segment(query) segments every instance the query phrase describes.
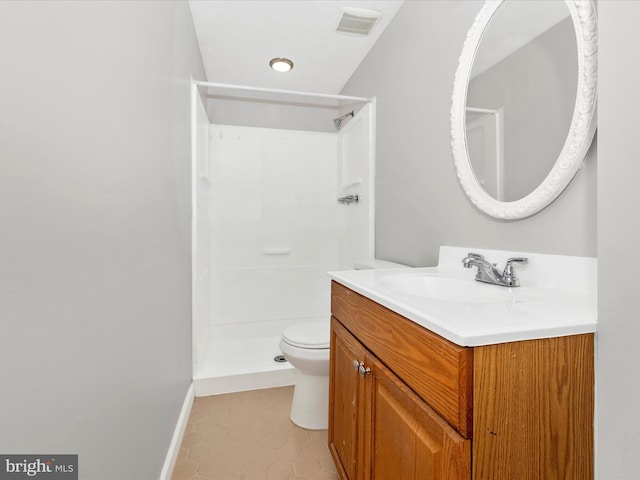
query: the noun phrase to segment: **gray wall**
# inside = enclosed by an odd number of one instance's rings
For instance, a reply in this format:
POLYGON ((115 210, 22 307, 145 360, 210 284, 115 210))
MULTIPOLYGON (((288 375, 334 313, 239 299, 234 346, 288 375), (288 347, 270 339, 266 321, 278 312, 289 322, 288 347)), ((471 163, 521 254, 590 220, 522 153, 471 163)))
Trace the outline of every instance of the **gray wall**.
POLYGON ((0 2, 0 229, 0 385, 0 453, 79 453, 80 479, 157 479, 191 378, 190 159, 190 76, 205 78, 187 2, 4 2, 0 2))
POLYGON ((441 245, 465 246, 588 256, 596 256, 596 154, 595 141, 587 157, 585 165, 561 196, 548 208, 528 219, 506 222, 491 219, 473 207, 458 183, 451 153, 449 117, 454 74, 466 34, 483 2, 476 1, 407 1, 342 91, 346 95, 377 96, 376 225, 376 250, 379 257, 418 266, 434 265, 437 261, 438 249, 441 245))
POLYGON ((640 215, 638 211, 638 180, 640 176, 640 164, 638 160, 638 127, 640 68, 637 61, 638 49, 638 24, 640 20, 640 2, 616 1, 607 0, 599 3, 599 132, 600 137, 599 154, 603 160, 598 167, 598 261, 599 265, 598 388, 598 453, 600 480, 639 479, 638 460, 640 445, 640 364, 638 353, 638 341, 640 337, 640 325, 638 310, 638 273, 640 269, 640 259, 637 255, 640 233, 640 215))

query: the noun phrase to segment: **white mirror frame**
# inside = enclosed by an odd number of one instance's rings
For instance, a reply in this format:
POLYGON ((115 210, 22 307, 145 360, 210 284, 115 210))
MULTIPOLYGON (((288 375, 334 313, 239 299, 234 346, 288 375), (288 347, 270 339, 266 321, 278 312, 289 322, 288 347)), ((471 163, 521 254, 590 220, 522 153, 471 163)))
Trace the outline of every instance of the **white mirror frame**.
POLYGON ((580 167, 591 144, 596 128, 595 112, 597 99, 597 25, 595 9, 591 0, 564 0, 570 12, 576 35, 578 58, 578 80, 576 102, 571 124, 567 138, 557 160, 546 178, 529 194, 519 200, 507 202, 497 200, 491 196, 481 187, 474 174, 466 147, 465 110, 468 85, 475 55, 482 36, 492 17, 505 0, 487 0, 477 16, 466 37, 455 76, 450 119, 451 123, 451 144, 454 161, 459 181, 464 191, 476 207, 492 217, 509 220, 525 218, 538 212, 550 204, 568 185, 580 167))

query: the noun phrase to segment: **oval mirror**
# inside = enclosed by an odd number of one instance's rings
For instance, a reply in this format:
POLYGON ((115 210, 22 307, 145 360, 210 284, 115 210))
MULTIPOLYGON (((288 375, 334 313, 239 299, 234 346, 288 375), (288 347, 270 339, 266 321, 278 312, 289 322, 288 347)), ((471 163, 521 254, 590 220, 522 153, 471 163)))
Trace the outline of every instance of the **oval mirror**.
POLYGON ((469 31, 463 47, 455 77, 451 113, 451 129, 452 151, 457 174, 463 189, 475 206, 492 217, 504 219, 518 219, 533 215, 551 203, 566 187, 580 167, 594 135, 596 124, 595 120, 597 72, 597 30, 594 6, 590 0, 557 0, 541 2, 534 0, 490 0, 485 3, 469 31))

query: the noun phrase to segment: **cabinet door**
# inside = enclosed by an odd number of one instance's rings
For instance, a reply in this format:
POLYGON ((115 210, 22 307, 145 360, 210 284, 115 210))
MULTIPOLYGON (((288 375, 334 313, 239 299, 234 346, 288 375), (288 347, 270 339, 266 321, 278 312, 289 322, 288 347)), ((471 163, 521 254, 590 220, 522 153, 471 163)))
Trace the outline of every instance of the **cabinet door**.
POLYGON ((365 423, 370 430, 367 435, 369 439, 364 461, 371 469, 370 478, 377 480, 469 480, 471 476, 470 442, 461 437, 456 431, 380 362, 373 355, 369 355, 365 363, 371 369, 369 386, 371 398, 370 404, 366 411, 365 423))
POLYGON ((364 478, 362 456, 364 452, 361 444, 363 424, 365 397, 364 378, 359 375, 357 364, 365 361, 365 349, 334 317, 331 322, 330 370, 329 447, 341 477, 345 480, 356 480, 364 478))

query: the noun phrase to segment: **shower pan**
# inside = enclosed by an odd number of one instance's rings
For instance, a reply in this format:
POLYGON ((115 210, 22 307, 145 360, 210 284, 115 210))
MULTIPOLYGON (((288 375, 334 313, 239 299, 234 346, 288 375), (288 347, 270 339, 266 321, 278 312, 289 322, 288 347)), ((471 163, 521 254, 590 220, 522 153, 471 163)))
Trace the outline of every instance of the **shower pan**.
POLYGON ((193 315, 194 385, 197 396, 294 384, 294 371, 288 363, 273 361, 279 355, 278 342, 284 328, 295 323, 330 318, 330 281, 327 271, 349 269, 359 260, 373 256, 373 204, 375 103, 373 99, 282 91, 194 82, 193 91, 193 315))

